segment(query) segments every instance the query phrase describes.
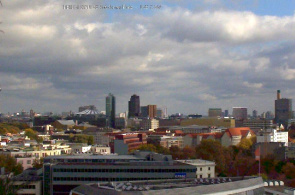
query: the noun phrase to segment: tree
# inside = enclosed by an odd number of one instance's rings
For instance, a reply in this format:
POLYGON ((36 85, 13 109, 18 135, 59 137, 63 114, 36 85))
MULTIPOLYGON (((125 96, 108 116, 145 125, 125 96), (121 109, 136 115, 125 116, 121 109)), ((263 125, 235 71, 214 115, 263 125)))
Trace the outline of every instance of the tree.
POLYGON ((43 138, 39 137, 37 132, 32 129, 25 129, 25 135, 29 137, 31 139, 35 140, 39 143, 43 141, 43 138))
POLYGON ((278 163, 276 159, 275 161, 275 157, 271 155, 267 155, 265 158, 261 159, 261 163, 262 167, 266 174, 270 174, 271 172, 275 171, 275 167, 277 164, 278 163))
POLYGON ((287 162, 286 165, 283 166, 282 171, 284 173, 285 173, 287 179, 295 179, 295 165, 293 163, 287 162))
POLYGON ((34 159, 33 163, 32 164, 33 167, 39 169, 43 167, 44 162, 44 158, 41 157, 40 159, 34 159))
POLYGON ((181 159, 182 152, 180 148, 176 146, 171 146, 169 149, 169 150, 171 154, 173 159, 178 160, 176 159, 181 159))
POLYGON ((8 155, 0 154, 0 167, 4 167, 7 172, 11 173, 11 172, 15 175, 17 175, 21 173, 22 173, 23 169, 22 165, 18 163, 17 162, 15 158, 8 155))
POLYGON ((138 148, 137 149, 137 150, 144 151, 158 152, 157 151, 157 149, 155 145, 151 144, 143 144, 138 148))
POLYGON ((169 149, 164 147, 160 145, 148 144, 143 144, 138 148, 136 150, 144 151, 148 151, 155 152, 161 154, 170 154, 170 153, 169 149))
POLYGON ((182 159, 195 159, 196 157, 196 152, 195 148, 187 146, 185 146, 182 150, 181 160, 182 159))
POLYGON ((0 123, 0 134, 4 134, 9 133, 15 134, 20 132, 20 130, 17 126, 7 123, 0 123))
POLYGON ((157 152, 161 154, 170 155, 170 153, 169 149, 160 145, 156 145, 157 151, 157 152))
POLYGON ((0 178, 0 194, 3 195, 16 195, 16 193, 18 189, 19 188, 16 188, 13 184, 13 182, 11 178, 11 175, 5 175, 4 178, 0 178))
POLYGON ((94 143, 94 137, 93 136, 89 136, 88 139, 87 144, 89 145, 93 145, 94 143))
POLYGON ((225 156, 225 149, 221 144, 219 141, 209 139, 207 140, 202 140, 200 146, 199 144, 196 148, 196 157, 199 158, 207 160, 214 161, 216 164, 216 172, 219 173, 225 173, 227 169, 227 164, 225 156))
POLYGON ((258 168, 258 162, 253 158, 249 156, 244 155, 242 150, 241 149, 237 155, 236 155, 234 160, 233 163, 234 167, 234 171, 232 172, 233 176, 248 176, 257 174, 258 168))
POLYGON ((243 138, 238 145, 238 147, 242 149, 243 150, 250 150, 253 144, 253 143, 252 139, 248 138, 243 138))
POLYGON ((86 144, 91 145, 94 143, 94 139, 93 136, 85 135, 81 134, 77 135, 70 134, 69 139, 70 142, 77 143, 88 143, 86 144))

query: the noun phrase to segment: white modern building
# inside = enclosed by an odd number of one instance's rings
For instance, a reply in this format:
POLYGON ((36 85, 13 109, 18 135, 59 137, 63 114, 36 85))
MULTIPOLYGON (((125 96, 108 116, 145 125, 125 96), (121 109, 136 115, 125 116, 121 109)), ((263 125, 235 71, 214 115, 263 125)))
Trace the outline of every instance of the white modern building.
POLYGON ((267 129, 267 130, 259 132, 256 136, 257 140, 257 143, 268 142, 283 142, 285 146, 288 146, 288 133, 287 131, 283 131, 276 129, 267 129))
POLYGON ((154 130, 158 128, 159 128, 159 120, 153 119, 146 119, 142 120, 140 124, 141 124, 141 128, 143 128, 145 130, 154 130))
POLYGON ((91 152, 94 154, 111 154, 111 148, 109 146, 97 145, 93 145, 95 146, 91 146, 91 152))
POLYGON ((215 176, 215 166, 216 166, 215 162, 211 161, 204 160, 200 159, 196 159, 190 160, 190 159, 188 160, 176 160, 179 162, 195 166, 196 168, 196 177, 199 178, 214 178, 215 176))
POLYGON ((80 144, 73 144, 70 146, 72 150, 71 149, 72 154, 75 154, 86 153, 91 151, 91 145, 89 145, 78 143, 80 144))

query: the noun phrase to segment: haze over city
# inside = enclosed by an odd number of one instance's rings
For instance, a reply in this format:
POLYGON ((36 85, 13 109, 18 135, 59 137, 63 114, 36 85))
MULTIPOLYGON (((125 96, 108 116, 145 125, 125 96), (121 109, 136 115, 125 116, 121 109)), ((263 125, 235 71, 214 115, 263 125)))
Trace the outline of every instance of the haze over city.
POLYGON ((133 93, 140 95, 142 105, 154 104, 167 107, 169 115, 176 112, 206 114, 210 107, 219 107, 225 110, 237 106, 247 107, 250 113, 254 109, 260 112, 273 111, 276 97, 276 90, 280 89, 283 97, 294 99, 295 93, 293 86, 295 75, 295 34, 294 1, 228 1, 210 0, 181 2, 177 1, 74 1, 10 1, 4 0, 0 9, 0 29, 5 32, 0 34, 0 83, 2 90, 0 94, 0 112, 5 113, 33 109, 38 112, 53 111, 51 112, 76 111, 79 106, 93 104, 100 110, 105 110, 105 97, 112 92, 117 98, 117 113, 128 111, 128 100, 133 93), (134 9, 115 10, 107 9, 78 9, 72 10, 64 9, 64 5, 75 5, 79 4, 120 6, 124 4, 134 9), (148 9, 140 9, 140 5, 160 5, 160 8, 148 9))

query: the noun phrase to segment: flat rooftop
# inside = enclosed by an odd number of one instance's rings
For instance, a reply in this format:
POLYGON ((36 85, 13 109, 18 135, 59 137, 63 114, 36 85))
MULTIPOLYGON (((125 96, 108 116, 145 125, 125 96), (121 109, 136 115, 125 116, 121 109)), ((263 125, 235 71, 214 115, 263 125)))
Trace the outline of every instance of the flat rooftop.
POLYGON ((125 160, 123 159, 130 160, 145 160, 145 158, 138 157, 133 155, 87 155, 82 154, 78 155, 66 155, 52 156, 48 156, 44 158, 44 160, 48 160, 69 159, 90 159, 90 160, 94 159, 105 160, 103 159, 112 160, 125 160))
POLYGON ((198 159, 190 159, 188 160, 176 160, 176 161, 187 164, 196 165, 215 165, 215 162, 206 160, 198 159))
POLYGON ((257 189, 260 189, 259 194, 264 194, 263 182, 261 177, 237 177, 233 178, 222 178, 200 179, 173 179, 163 180, 143 181, 139 181, 102 183, 98 183, 78 186, 73 191, 84 194, 88 195, 93 194, 115 194, 137 194, 135 195, 144 194, 148 195, 161 194, 191 194, 195 195, 204 194, 235 194, 257 189))

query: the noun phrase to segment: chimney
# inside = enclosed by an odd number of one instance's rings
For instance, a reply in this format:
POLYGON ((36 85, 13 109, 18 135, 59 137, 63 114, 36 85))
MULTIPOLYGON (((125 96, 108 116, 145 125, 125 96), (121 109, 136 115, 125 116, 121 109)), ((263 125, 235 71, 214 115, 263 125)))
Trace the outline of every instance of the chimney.
POLYGON ((277 90, 277 100, 281 99, 281 97, 280 90, 277 90))

